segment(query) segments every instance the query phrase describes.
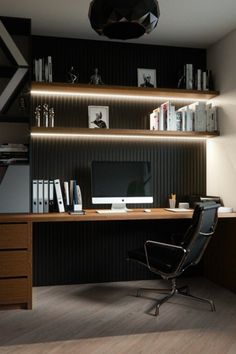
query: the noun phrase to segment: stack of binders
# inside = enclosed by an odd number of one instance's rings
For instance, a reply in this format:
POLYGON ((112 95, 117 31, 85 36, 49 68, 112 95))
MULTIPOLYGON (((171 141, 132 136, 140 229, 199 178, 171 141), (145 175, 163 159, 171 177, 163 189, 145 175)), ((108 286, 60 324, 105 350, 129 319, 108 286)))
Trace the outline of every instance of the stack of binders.
POLYGON ((59 179, 51 180, 45 180, 39 179, 41 180, 33 180, 32 185, 32 213, 46 213, 56 211, 56 203, 60 213, 65 211, 61 188, 60 181, 59 179))

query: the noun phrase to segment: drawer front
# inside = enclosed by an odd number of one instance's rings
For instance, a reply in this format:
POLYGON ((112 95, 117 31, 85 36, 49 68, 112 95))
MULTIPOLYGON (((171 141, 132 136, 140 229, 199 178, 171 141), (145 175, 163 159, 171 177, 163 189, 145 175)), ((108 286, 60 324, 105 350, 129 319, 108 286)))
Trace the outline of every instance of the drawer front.
POLYGON ((20 279, 0 279, 0 305, 17 304, 24 303, 28 303, 30 294, 29 293, 28 280, 24 278, 20 279))
POLYGON ((0 249, 16 249, 18 248, 27 249, 29 244, 29 227, 27 223, 23 224, 0 224, 0 249))
POLYGON ((26 251, 0 251, 0 277, 28 276, 30 273, 31 266, 30 265, 30 257, 28 252, 26 251))

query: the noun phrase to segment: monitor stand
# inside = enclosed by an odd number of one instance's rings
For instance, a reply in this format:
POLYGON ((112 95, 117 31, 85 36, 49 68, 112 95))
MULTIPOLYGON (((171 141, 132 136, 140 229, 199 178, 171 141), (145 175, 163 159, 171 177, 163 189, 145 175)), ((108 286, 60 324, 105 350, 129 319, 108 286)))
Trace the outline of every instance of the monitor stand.
POLYGON ((124 203, 119 203, 121 204, 116 203, 114 204, 112 204, 111 209, 108 209, 96 210, 97 213, 103 214, 108 213, 106 214, 113 213, 125 213, 129 211, 132 211, 132 209, 130 209, 126 208, 126 204, 124 203))

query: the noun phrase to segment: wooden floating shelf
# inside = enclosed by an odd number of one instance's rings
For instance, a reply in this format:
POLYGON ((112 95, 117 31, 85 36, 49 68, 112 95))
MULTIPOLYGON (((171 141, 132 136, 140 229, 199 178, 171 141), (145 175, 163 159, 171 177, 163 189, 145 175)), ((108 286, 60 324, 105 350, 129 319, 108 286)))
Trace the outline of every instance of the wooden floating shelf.
POLYGON ((102 86, 80 84, 58 83, 47 83, 33 82, 31 85, 31 93, 34 94, 51 95, 55 94, 64 95, 90 95, 122 97, 125 98, 138 98, 161 99, 163 98, 175 100, 191 100, 195 101, 200 100, 209 100, 219 95, 219 91, 205 91, 191 90, 179 89, 157 88, 143 88, 139 87, 117 86, 110 86, 100 85, 102 86))
POLYGON ((127 129, 99 129, 79 128, 57 127, 52 128, 38 127, 33 127, 31 130, 31 135, 34 136, 70 136, 77 136, 106 137, 122 137, 133 138, 137 137, 150 138, 156 138, 160 137, 171 138, 211 138, 219 136, 219 132, 209 132, 181 131, 159 131, 149 130, 127 129))

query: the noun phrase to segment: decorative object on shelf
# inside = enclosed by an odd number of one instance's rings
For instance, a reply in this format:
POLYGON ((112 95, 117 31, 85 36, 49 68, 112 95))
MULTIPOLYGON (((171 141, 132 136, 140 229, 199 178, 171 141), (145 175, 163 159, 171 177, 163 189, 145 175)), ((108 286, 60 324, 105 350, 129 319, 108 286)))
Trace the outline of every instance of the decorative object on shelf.
POLYGON ((193 89, 206 91, 213 90, 213 83, 211 70, 203 70, 199 68, 195 70, 194 69, 193 64, 185 64, 177 85, 177 88, 193 90, 193 89))
POLYGON ((55 119, 55 112, 53 107, 52 107, 50 108, 49 109, 49 127, 54 127, 55 119))
POLYGON ((55 121, 55 111, 53 107, 49 107, 48 103, 44 103, 42 107, 40 104, 36 106, 34 113, 35 117, 35 126, 38 127, 54 127, 55 121))
POLYGON ((128 0, 124 1, 110 0, 94 0, 90 2, 89 17, 92 28, 100 35, 103 35, 111 39, 120 39, 125 40, 140 37, 146 33, 150 33, 156 26, 158 22, 160 14, 158 3, 156 0, 128 0))
POLYGON ((109 128, 109 107, 107 106, 88 106, 88 122, 89 128, 109 128))
POLYGON ((14 41, 10 34, 4 25, 3 21, 0 19, 0 44, 3 44, 3 48, 7 56, 9 56, 16 66, 16 70, 14 70, 14 73, 10 80, 3 90, 0 95, 0 112, 3 113, 8 109, 9 103, 13 98, 21 85, 29 69, 29 66, 22 53, 17 46, 14 41))
POLYGON ((49 125, 49 107, 47 103, 44 103, 43 106, 42 116, 43 120, 43 126, 48 127, 49 125))
POLYGON ((73 84, 78 83, 79 74, 78 73, 74 67, 75 66, 71 66, 71 67, 67 74, 68 80, 68 82, 73 84))
POLYGON ((141 87, 149 87, 153 88, 156 87, 156 71, 155 69, 151 69, 139 68, 137 70, 138 82, 138 86, 141 87))
POLYGON ((35 113, 34 111, 35 117, 35 123, 36 127, 40 127, 41 125, 41 105, 37 105, 35 109, 35 113))
POLYGON ((102 75, 98 74, 98 68, 95 68, 94 70, 94 74, 90 77, 90 81, 89 84, 98 85, 103 85, 104 83, 102 81, 101 76, 102 75))
POLYGON ((52 57, 50 56, 48 56, 45 58, 34 59, 34 64, 33 68, 34 78, 36 82, 51 82, 53 81, 52 70, 52 57))

